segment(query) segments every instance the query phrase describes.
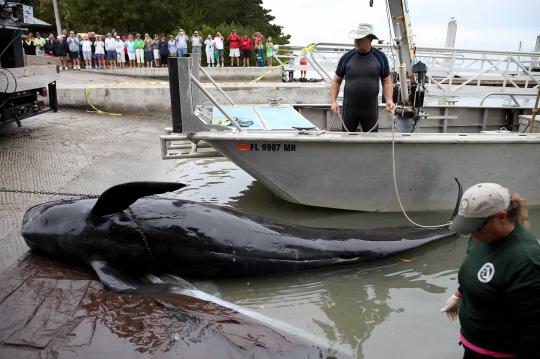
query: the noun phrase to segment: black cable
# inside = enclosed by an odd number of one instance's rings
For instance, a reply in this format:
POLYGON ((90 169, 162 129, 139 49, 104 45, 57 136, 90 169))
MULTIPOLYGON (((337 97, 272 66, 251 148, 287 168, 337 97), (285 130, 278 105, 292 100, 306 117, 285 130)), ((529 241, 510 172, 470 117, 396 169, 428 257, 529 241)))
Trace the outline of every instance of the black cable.
MULTIPOLYGON (((6 87, 3 92, 5 93, 9 87, 9 79, 5 73, 1 71, 0 72, 1 74, 5 76, 6 80, 6 87)), ((2 69, 0 69, 0 70, 4 70, 2 69)))
MULTIPOLYGON (((17 79, 12 71, 6 68, 2 69, 0 69, 0 70, 4 70, 9 72, 12 76, 15 82, 15 88, 14 92, 15 92, 18 86, 17 81, 17 79)), ((9 80, 6 74, 2 72, 6 77, 7 80, 6 91, 9 86, 9 80)), ((8 97, 1 105, 0 103, 0 108, 4 106, 4 105, 10 98, 8 97)))
POLYGON ((9 69, 7 68, 3 68, 5 69, 1 69, 7 71, 11 74, 13 78, 15 83, 15 87, 14 91, 15 93, 18 87, 18 84, 17 79, 13 72, 9 69))
POLYGON ((526 132, 530 126, 532 122, 533 121, 528 121, 527 125, 521 133, 526 133, 526 132))

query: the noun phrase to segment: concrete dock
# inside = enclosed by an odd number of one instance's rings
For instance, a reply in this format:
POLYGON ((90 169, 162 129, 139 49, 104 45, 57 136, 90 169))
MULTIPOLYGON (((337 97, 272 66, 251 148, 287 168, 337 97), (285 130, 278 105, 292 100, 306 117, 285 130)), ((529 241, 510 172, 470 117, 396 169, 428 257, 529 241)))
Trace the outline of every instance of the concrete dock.
MULTIPOLYGON (((116 114, 131 114, 170 117, 170 93, 167 68, 129 69, 62 71, 57 85, 60 108, 81 109, 116 114)), ((280 68, 205 68, 212 77, 216 79, 224 92, 237 104, 265 104, 270 99, 283 98, 282 103, 297 104, 326 104, 329 109, 329 85, 323 82, 281 82, 276 75, 281 73, 280 68)), ((458 94, 430 83, 427 87, 429 97, 426 102, 426 107, 442 108, 446 107, 455 108, 477 109, 482 106, 492 108, 515 108, 515 102, 510 99, 509 94, 521 97, 522 107, 530 108, 536 94, 534 89, 503 88, 494 86, 465 86, 460 89, 458 94), (491 93, 490 97, 482 104, 482 98, 491 93)), ((228 104, 227 99, 202 75, 201 82, 203 87, 222 104, 228 104)))
MULTIPOLYGON (((170 91, 169 87, 167 69, 120 69, 118 70, 97 70, 63 71, 57 84, 59 103, 62 108, 93 109, 114 113, 129 114, 170 114, 170 91)), ((210 75, 219 78, 232 80, 236 79, 240 82, 220 82, 220 86, 235 102, 245 104, 254 104, 267 103, 269 98, 275 98, 282 97, 291 104, 302 103, 328 103, 328 86, 324 83, 319 82, 311 83, 287 83, 276 81, 275 74, 279 73, 281 79, 281 72, 279 68, 258 68, 265 69, 254 72, 249 68, 226 68, 208 68, 210 75), (244 75, 226 75, 244 73, 244 75), (260 80, 252 82, 262 75, 260 80)), ((203 85, 221 104, 227 101, 212 84, 203 80, 203 85)))

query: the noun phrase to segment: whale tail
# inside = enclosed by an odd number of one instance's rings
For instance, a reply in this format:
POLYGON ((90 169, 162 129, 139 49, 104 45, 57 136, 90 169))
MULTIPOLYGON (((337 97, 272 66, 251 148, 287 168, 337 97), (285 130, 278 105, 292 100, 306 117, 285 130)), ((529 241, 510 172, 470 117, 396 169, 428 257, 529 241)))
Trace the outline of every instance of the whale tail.
POLYGON ((452 216, 450 220, 450 222, 454 220, 454 219, 458 213, 463 193, 463 188, 458 178, 454 178, 458 186, 458 194, 457 199, 452 216))
POLYGON ((90 213, 99 216, 110 214, 124 210, 140 198, 143 197, 158 194, 174 191, 182 188, 186 186, 185 184, 173 182, 128 182, 111 187, 101 194, 90 213))

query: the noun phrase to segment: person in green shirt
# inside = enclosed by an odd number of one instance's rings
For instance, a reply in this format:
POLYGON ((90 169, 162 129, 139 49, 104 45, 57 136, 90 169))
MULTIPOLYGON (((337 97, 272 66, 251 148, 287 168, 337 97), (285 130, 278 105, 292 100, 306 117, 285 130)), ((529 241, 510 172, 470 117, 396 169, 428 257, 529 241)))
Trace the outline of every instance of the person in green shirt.
POLYGON ((266 52, 267 66, 271 67, 272 66, 273 52, 273 48, 274 46, 272 40, 272 36, 268 36, 267 41, 265 46, 266 50, 266 52))
POLYGON ((135 53, 136 61, 138 65, 138 67, 143 67, 144 65, 144 50, 145 44, 144 40, 141 39, 141 37, 140 33, 136 33, 136 38, 134 42, 135 49, 135 53))
POLYGON ((43 56, 44 54, 44 47, 46 42, 39 32, 36 32, 36 37, 34 40, 34 44, 36 48, 36 55, 39 56, 43 56))
POLYGON ((454 320, 458 317, 461 325, 460 341, 465 350, 464 359, 496 358, 506 358, 531 359, 540 357, 540 242, 536 235, 525 228, 527 217, 527 202, 517 194, 511 192, 506 188, 494 183, 479 183, 466 190, 463 195, 458 214, 449 228, 461 234, 471 234, 466 257, 459 270, 458 279, 459 289, 449 298, 445 307, 440 310, 454 320))

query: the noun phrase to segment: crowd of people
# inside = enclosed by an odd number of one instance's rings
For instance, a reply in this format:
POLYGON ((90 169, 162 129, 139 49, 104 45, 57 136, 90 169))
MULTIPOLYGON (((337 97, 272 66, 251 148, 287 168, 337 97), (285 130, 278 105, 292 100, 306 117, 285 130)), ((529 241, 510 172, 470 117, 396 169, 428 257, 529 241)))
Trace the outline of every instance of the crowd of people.
POLYGON ((97 34, 93 32, 84 33, 66 32, 55 37, 51 32, 46 39, 37 31, 35 38, 32 32, 23 41, 23 48, 26 55, 53 56, 58 58, 62 70, 96 69, 117 68, 166 67, 168 57, 172 56, 183 57, 188 56, 188 49, 194 54, 198 52, 209 67, 225 67, 225 45, 228 44, 229 50, 230 66, 247 67, 251 66, 251 60, 253 56, 257 67, 272 66, 272 59, 277 49, 272 40, 272 36, 264 37, 259 31, 252 35, 244 34, 240 37, 234 29, 226 39, 219 31, 213 36, 209 33, 205 39, 196 31, 190 36, 181 29, 176 36, 163 34, 151 36, 147 33, 132 33, 125 35, 120 35, 114 29, 104 35, 97 34), (242 65, 239 64, 242 57, 242 65))

